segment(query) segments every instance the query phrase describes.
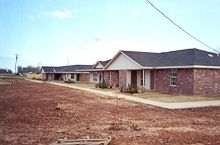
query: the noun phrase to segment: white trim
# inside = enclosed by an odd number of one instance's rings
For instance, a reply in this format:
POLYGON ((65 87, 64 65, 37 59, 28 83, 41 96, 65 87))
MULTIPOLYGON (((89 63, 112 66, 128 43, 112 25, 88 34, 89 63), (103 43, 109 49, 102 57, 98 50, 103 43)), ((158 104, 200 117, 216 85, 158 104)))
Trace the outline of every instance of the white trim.
POLYGON ((143 66, 142 66, 131 58, 132 57, 127 56, 126 54, 121 51, 121 54, 123 54, 129 59, 139 66, 139 67, 143 68, 143 66))
POLYGON ((124 69, 106 69, 103 71, 113 71, 126 70, 144 70, 142 68, 134 69, 126 69, 122 68, 124 69))
POLYGON ((143 79, 142 77, 143 80, 142 81, 144 89, 145 87, 145 70, 143 68, 143 72, 141 72, 143 76, 142 75, 143 79))
POLYGON ((43 68, 41 69, 41 73, 44 73, 45 72, 43 68))
POLYGON ((119 51, 109 62, 105 65, 103 69, 106 69, 113 61, 120 53, 122 51, 119 51))
POLYGON ((99 62, 101 61, 97 61, 96 63, 92 68, 92 69, 96 69, 94 68, 99 64, 101 64, 104 69, 104 65, 99 62))
POLYGON ((144 69, 155 69, 157 67, 141 67, 144 69))
POLYGON ((177 69, 170 69, 170 84, 171 87, 176 87, 177 85, 177 73, 177 69), (172 79, 176 79, 175 84, 176 82, 176 85, 172 85, 172 82, 175 82, 173 81, 171 81, 172 79), (172 75, 172 73, 175 73, 176 75, 172 75))
MULTIPOLYGON (((96 71, 109 71, 102 68, 99 69, 84 69, 83 71, 93 72, 96 71)), ((83 70, 78 70, 81 71, 83 70)), ((77 69, 76 71, 78 71, 77 69)))
POLYGON ((108 68, 111 63, 115 61, 115 59, 120 55, 118 54, 122 54, 133 62, 141 68, 143 68, 143 66, 142 66, 131 58, 125 54, 120 50, 108 63, 103 69, 104 69, 108 68))
POLYGON ((111 70, 110 71, 110 85, 112 85, 112 81, 111 70))
POLYGON ((46 74, 85 74, 86 73, 86 74, 90 72, 45 72, 43 73, 46 74))
POLYGON ((166 69, 179 68, 206 68, 209 69, 207 68, 214 69, 220 69, 220 66, 210 66, 196 65, 190 65, 188 66, 172 66, 158 67, 153 67, 156 69, 166 69))

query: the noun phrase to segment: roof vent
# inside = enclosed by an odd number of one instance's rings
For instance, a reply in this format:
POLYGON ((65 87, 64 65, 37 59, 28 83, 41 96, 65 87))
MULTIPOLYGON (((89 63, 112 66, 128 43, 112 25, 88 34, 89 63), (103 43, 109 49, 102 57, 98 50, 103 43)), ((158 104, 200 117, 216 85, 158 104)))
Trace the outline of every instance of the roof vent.
POLYGON ((213 55, 212 54, 208 54, 209 57, 213 57, 213 55))

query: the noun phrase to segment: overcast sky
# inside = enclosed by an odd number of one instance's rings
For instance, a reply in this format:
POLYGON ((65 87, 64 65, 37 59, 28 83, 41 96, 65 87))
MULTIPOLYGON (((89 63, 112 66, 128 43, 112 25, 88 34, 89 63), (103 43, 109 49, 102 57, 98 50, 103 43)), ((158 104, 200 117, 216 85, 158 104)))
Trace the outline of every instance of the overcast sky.
MULTIPOLYGON (((31 65, 35 66, 42 65, 57 66, 71 64, 93 64, 98 60, 106 60, 111 58, 120 50, 146 51, 153 52, 160 52, 190 48, 197 48, 205 50, 213 51, 202 45, 181 31, 166 19, 144 0, 0 0, 0 68, 10 68, 14 71, 15 54, 19 53, 18 65, 26 66, 31 65)), ((195 36, 212 47, 220 50, 220 0, 151 0, 152 3, 178 24, 195 36)))

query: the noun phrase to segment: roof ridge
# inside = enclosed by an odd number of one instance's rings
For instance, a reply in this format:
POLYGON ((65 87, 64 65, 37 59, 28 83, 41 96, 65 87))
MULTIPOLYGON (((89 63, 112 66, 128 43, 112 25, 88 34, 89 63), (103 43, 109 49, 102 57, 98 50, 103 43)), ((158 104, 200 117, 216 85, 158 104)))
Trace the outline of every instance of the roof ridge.
POLYGON ((119 50, 122 52, 129 52, 142 53, 147 53, 160 54, 157 52, 152 52, 140 51, 133 51, 127 50, 129 51, 125 50, 119 50))

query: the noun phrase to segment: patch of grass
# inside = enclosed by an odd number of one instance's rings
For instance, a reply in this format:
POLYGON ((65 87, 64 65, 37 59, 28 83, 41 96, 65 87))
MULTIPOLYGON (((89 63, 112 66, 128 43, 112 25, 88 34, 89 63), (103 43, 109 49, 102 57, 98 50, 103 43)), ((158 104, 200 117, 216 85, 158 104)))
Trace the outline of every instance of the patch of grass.
POLYGON ((92 84, 79 82, 75 82, 73 85, 80 87, 87 88, 92 88, 96 85, 92 84))
POLYGON ((190 102, 203 101, 216 100, 220 100, 220 96, 197 96, 183 95, 167 94, 163 94, 155 92, 146 92, 144 93, 140 93, 133 95, 136 97, 144 98, 145 99, 149 99, 157 101, 166 102, 190 102))

